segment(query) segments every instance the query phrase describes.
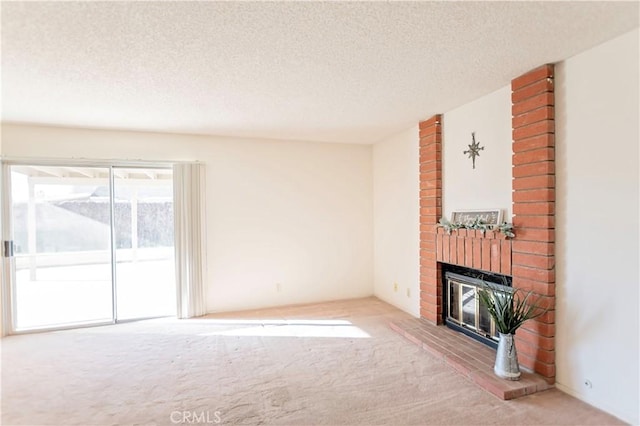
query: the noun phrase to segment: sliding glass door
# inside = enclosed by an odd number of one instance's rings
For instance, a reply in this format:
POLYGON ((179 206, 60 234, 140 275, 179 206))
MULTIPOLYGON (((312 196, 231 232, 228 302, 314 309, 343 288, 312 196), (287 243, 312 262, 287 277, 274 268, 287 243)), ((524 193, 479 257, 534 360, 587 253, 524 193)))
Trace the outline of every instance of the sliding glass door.
POLYGON ((14 273, 14 329, 21 330, 56 327, 77 324, 111 322, 113 318, 110 223, 109 168, 84 167, 80 168, 37 166, 11 166, 11 222, 13 234, 14 273))
POLYGON ((176 315, 173 239, 172 169, 34 165, 11 164, 7 166, 9 179, 8 222, 11 236, 7 251, 11 254, 11 285, 9 289, 12 331, 58 328, 161 316, 176 315))
POLYGON ((176 298, 175 275, 172 169, 134 169, 114 168, 114 230, 116 251, 115 255, 117 319, 124 320, 163 316, 173 316, 176 312, 176 298))

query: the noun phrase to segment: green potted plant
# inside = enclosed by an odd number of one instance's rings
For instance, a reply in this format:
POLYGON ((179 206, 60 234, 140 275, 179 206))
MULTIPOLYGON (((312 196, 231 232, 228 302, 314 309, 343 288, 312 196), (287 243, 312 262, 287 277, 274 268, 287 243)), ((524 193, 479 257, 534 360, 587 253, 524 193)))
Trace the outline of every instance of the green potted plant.
POLYGON ((481 303, 485 305, 494 322, 499 335, 499 339, 494 368, 494 373, 499 377, 510 380, 519 380, 521 374, 520 372, 514 338, 517 329, 528 320, 536 318, 546 313, 550 309, 541 306, 539 298, 531 291, 526 292, 521 289, 506 288, 485 282, 478 290, 478 295, 481 303))

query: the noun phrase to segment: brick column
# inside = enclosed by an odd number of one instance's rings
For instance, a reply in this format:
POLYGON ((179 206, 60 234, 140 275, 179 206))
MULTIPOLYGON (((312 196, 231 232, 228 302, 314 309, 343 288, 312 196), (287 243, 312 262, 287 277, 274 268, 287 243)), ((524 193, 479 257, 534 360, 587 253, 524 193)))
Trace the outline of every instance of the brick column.
POLYGON ((553 310, 537 320, 529 321, 517 332, 516 341, 520 364, 544 376, 552 384, 555 377, 555 263, 555 133, 554 110, 554 65, 545 65, 512 80, 513 174, 513 223, 517 234, 512 244, 512 271, 514 287, 536 292, 553 310))
POLYGON ((420 287, 421 291, 420 316, 436 324, 442 324, 442 294, 441 273, 439 264, 436 260, 436 224, 442 215, 442 122, 441 115, 436 115, 431 118, 419 123, 420 146, 419 150, 420 160, 420 287))

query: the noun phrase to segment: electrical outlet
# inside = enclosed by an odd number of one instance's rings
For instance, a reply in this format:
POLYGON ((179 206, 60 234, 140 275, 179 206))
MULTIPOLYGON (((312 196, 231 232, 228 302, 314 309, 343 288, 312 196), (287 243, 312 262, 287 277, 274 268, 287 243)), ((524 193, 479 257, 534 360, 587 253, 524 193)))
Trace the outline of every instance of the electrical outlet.
POLYGON ((394 292, 397 292, 398 290, 398 286, 397 282, 394 282, 393 287, 394 292))
POLYGON ((276 283, 276 290, 278 293, 281 292, 282 288, 282 284, 280 283, 276 283))
POLYGON ((411 296, 410 290, 408 287, 406 290, 406 294, 409 299, 411 296))

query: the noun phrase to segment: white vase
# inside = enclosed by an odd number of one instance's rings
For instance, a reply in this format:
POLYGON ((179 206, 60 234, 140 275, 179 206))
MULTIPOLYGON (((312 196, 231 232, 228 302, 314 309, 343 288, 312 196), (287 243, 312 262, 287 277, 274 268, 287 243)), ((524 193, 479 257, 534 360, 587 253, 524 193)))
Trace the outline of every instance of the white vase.
POLYGON ((519 368, 516 348, 513 334, 505 334, 499 333, 499 340, 494 368, 494 371, 496 375, 504 379, 511 380, 519 380, 521 374, 519 368))

